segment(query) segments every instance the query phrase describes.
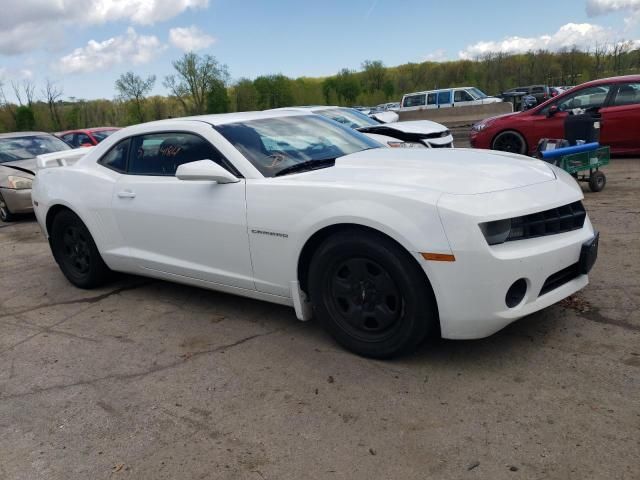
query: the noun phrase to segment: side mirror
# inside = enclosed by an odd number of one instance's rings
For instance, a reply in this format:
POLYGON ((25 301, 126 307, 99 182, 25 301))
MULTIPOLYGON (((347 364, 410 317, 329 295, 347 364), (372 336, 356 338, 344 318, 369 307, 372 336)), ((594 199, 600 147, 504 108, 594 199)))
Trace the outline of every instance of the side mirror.
POLYGON ((551 105, 553 106, 550 106, 547 112, 547 117, 552 117, 560 111, 556 105, 551 105))
POLYGON ((240 180, 231 173, 216 163, 207 159, 183 164, 179 166, 176 171, 176 178, 186 181, 201 180, 213 181, 219 184, 236 183, 240 180))

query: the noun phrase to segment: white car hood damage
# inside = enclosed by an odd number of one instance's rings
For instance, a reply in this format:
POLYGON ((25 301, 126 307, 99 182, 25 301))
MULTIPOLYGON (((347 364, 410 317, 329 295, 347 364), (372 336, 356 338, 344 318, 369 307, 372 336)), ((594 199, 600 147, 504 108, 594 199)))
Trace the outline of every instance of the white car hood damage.
POLYGON ((441 124, 427 120, 417 120, 413 121, 409 121, 381 124, 378 128, 378 126, 367 127, 367 132, 375 132, 376 129, 393 129, 404 133, 417 134, 431 134, 444 132, 448 129, 441 124))
POLYGON ((417 189, 423 188, 443 193, 471 195, 513 189, 556 180, 556 176, 550 166, 544 162, 517 155, 467 149, 412 150, 400 149, 373 149, 338 158, 334 167, 326 168, 280 178, 295 181, 336 183, 355 186, 382 185, 389 187, 417 189))

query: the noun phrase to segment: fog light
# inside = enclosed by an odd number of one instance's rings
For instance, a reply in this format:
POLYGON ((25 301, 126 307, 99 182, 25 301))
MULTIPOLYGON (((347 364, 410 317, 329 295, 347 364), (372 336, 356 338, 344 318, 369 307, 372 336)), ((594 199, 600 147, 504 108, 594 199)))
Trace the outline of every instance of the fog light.
POLYGON ((521 303, 525 296, 527 289, 527 283, 525 279, 521 278, 514 282, 508 290, 505 298, 505 302, 508 308, 512 308, 516 307, 521 303))

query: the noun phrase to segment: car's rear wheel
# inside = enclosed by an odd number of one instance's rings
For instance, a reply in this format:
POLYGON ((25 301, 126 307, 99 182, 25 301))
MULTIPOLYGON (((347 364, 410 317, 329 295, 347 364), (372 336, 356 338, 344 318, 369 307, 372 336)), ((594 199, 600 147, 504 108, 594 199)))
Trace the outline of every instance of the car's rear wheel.
POLYGON ((424 273, 413 258, 393 241, 383 236, 354 230, 339 233, 331 237, 320 246, 313 256, 309 270, 308 286, 314 311, 326 329, 341 345, 360 355, 378 358, 386 358, 412 351, 434 328, 437 321, 437 310, 433 293, 424 273))
POLYGON ((14 214, 10 212, 9 208, 4 199, 2 195, 0 193, 0 219, 4 222, 10 222, 16 219, 14 214))
POLYGON ((504 151, 524 155, 527 151, 527 145, 523 136, 519 133, 515 131, 510 130, 499 133, 494 139, 492 143, 492 149, 495 150, 504 151))
POLYGON ((105 283, 109 278, 111 272, 102 259, 93 239, 87 228, 77 215, 70 211, 64 210, 57 214, 52 222, 50 237, 52 252, 64 275, 71 283, 80 288, 88 289, 97 287, 105 283))

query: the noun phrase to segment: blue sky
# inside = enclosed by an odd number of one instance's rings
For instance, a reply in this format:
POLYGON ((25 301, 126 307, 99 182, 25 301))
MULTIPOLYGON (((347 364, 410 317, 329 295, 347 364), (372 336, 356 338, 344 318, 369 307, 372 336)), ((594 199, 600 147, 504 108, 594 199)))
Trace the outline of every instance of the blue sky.
POLYGON ((0 0, 4 13, 0 19, 0 77, 5 83, 5 93, 11 98, 7 85, 11 80, 32 79, 40 92, 45 77, 54 80, 63 88, 65 97, 90 98, 113 98, 113 83, 120 73, 131 70, 141 75, 157 74, 155 93, 164 93, 161 79, 172 71, 171 62, 188 49, 211 54, 227 65, 233 79, 269 73, 283 73, 292 77, 330 75, 345 67, 357 70, 364 59, 378 59, 390 66, 403 63, 476 57, 490 51, 522 51, 544 47, 552 50, 575 44, 586 49, 600 43, 640 39, 640 0, 538 0, 534 2, 495 1, 454 1, 326 0, 320 3, 283 0, 67 0, 63 6, 49 0, 0 0))

